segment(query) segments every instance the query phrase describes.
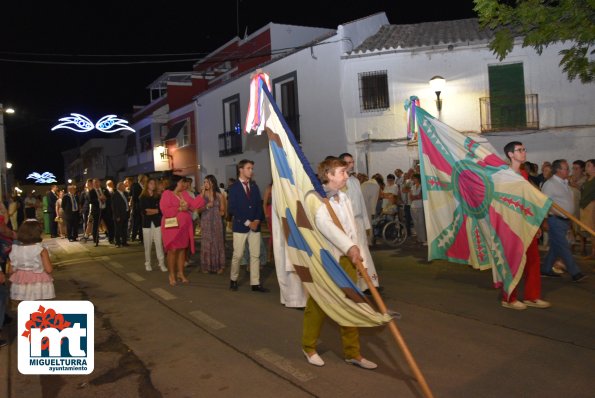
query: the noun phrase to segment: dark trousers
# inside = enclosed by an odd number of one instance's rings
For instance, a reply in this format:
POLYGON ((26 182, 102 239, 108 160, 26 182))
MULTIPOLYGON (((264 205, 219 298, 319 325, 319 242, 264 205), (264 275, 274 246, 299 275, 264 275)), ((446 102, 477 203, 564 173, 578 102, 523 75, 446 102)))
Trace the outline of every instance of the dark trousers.
POLYGON ((58 228, 56 220, 55 222, 56 214, 55 212, 48 211, 49 220, 50 232, 51 236, 54 237, 58 236, 58 228))
POLYGON ((80 220, 79 212, 78 211, 74 212, 66 218, 65 219, 67 227, 67 236, 69 240, 73 240, 77 239, 78 235, 79 226, 80 220))
POLYGON ((100 209, 97 209, 93 208, 90 213, 91 216, 93 220, 92 235, 93 233, 93 242, 97 244, 98 244, 99 240, 99 225, 101 221, 101 213, 100 209))
POLYGON ((118 220, 114 220, 115 230, 115 244, 118 245, 126 245, 127 243, 127 233, 128 217, 124 217, 126 218, 121 218, 118 220))
POLYGON ((404 205, 404 209, 405 223, 408 235, 409 236, 411 236, 412 218, 410 205, 404 205))
POLYGON ((112 215, 111 209, 107 208, 101 210, 101 214, 100 217, 102 221, 103 219, 106 229, 106 234, 110 243, 113 243, 115 234, 114 221, 112 215))
POLYGON ((142 232, 142 225, 141 214, 139 206, 133 206, 131 210, 131 240, 136 240, 138 235, 138 239, 142 241, 143 237, 142 232))

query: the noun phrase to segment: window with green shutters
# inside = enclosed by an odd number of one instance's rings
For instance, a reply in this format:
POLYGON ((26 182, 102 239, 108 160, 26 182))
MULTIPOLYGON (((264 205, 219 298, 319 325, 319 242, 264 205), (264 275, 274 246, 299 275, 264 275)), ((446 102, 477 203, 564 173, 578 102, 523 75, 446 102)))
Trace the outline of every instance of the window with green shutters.
POLYGON ((489 103, 491 126, 492 130, 523 128, 527 128, 527 118, 526 113, 524 73, 522 63, 515 63, 503 65, 488 66, 490 96, 489 103))

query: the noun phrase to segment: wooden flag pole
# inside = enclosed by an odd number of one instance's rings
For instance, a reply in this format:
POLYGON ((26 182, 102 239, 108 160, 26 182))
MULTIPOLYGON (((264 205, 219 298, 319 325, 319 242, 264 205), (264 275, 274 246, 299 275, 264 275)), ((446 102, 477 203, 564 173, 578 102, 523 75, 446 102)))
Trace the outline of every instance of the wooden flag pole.
POLYGON ((595 236, 595 231, 592 229, 587 225, 582 222, 573 215, 564 209, 559 205, 556 203, 552 201, 552 207, 565 216, 581 227, 583 229, 591 234, 591 236, 595 236))
MULTIPOLYGON (((433 395, 428 385, 415 360, 403 338, 398 328, 394 319, 392 319, 388 324, 390 331, 404 355, 409 366, 413 372, 415 377, 419 383, 426 398, 433 398, 433 395)), ((362 275, 380 311, 385 314, 388 313, 387 308, 375 286, 373 284, 361 260, 358 260, 355 265, 357 270, 362 275)), ((335 225, 342 230, 343 230, 342 226, 331 205, 328 198, 322 198, 330 215, 335 225)))

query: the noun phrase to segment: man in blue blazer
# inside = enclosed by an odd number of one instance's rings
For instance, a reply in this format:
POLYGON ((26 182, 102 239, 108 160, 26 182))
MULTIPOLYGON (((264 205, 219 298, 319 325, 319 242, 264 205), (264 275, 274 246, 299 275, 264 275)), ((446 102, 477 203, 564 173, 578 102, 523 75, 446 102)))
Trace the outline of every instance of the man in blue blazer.
POLYGON ((240 267, 239 263, 243 255, 247 241, 249 246, 250 258, 250 282, 252 291, 261 292, 269 291, 260 284, 260 243, 261 239, 260 230, 260 225, 264 217, 261 196, 257 185, 251 181, 255 162, 245 159, 238 162, 238 179, 230 188, 228 194, 228 212, 233 218, 232 224, 233 238, 233 254, 231 263, 230 282, 230 289, 236 291, 238 287, 238 281, 240 267))

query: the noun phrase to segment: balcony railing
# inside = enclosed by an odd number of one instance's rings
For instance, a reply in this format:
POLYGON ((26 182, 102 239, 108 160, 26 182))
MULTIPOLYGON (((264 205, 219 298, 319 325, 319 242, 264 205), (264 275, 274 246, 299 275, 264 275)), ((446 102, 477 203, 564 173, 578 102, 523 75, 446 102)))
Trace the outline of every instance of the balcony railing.
POLYGON ((218 135, 219 141, 219 156, 227 156, 242 153, 242 134, 235 131, 227 132, 218 135))
POLYGON ((484 132, 539 129, 538 98, 538 94, 531 94, 523 96, 497 97, 488 97, 480 98, 480 107, 481 131, 484 132))

